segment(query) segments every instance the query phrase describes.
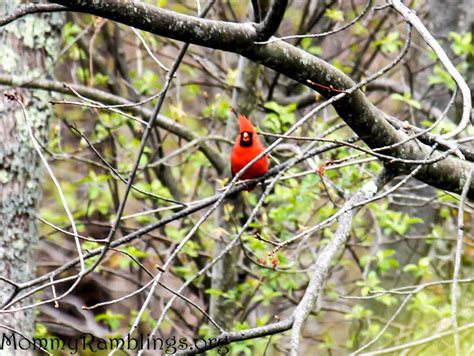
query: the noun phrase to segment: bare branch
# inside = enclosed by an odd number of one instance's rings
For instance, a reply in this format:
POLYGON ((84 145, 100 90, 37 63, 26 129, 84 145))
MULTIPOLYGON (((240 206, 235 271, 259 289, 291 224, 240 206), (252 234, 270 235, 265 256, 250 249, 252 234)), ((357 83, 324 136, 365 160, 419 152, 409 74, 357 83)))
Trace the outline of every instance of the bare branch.
MULTIPOLYGON (((280 333, 290 329, 293 323, 293 318, 290 317, 280 321, 263 326, 235 332, 226 332, 216 337, 212 338, 212 342, 207 343, 201 347, 189 349, 175 354, 179 355, 199 354, 207 350, 226 345, 232 342, 247 340, 264 336, 272 335, 280 333)), ((226 348, 222 348, 224 351, 226 348)))
POLYGON ((175 12, 160 8, 141 1, 132 0, 124 2, 119 2, 114 0, 86 1, 55 0, 54 2, 62 4, 73 10, 92 14, 119 22, 146 31, 182 41, 213 48, 225 49, 230 51, 241 50, 251 45, 256 40, 258 33, 254 23, 249 22, 244 24, 204 19, 175 12))
MULTIPOLYGON (((60 184, 53 171, 47 161, 47 160, 42 152, 41 147, 33 131, 32 125, 26 108, 21 99, 16 96, 16 94, 3 94, 8 98, 17 102, 21 107, 26 124, 33 146, 44 165, 59 194, 61 202, 71 225, 73 231, 75 243, 78 255, 80 262, 81 273, 85 270, 85 266, 83 254, 76 225, 75 220, 66 200, 66 198, 64 194, 60 184)), ((79 283, 81 277, 80 276, 75 283, 79 283)))
MULTIPOLYGON (((197 18, 157 8, 141 2, 129 1, 125 3, 109 0, 105 0, 95 3, 76 1, 54 0, 60 3, 66 3, 74 9, 108 18, 140 29, 171 38, 204 46, 238 53, 254 61, 258 62, 318 91, 325 97, 331 97, 339 94, 333 90, 323 89, 333 87, 340 91, 346 90, 354 86, 353 81, 344 74, 326 62, 300 49, 281 41, 264 45, 252 44, 258 35, 252 23, 238 24, 197 18)), ((403 133, 395 130, 387 121, 384 114, 374 107, 359 89, 332 104, 340 116, 369 147, 375 148, 394 144, 405 138, 403 133)), ((464 172, 470 170, 471 164, 453 157, 449 157, 435 165, 427 165, 417 173, 417 179, 436 187, 458 193, 462 190, 461 180, 464 172)), ((391 156, 415 159, 422 159, 430 149, 419 142, 409 142, 388 152, 391 156)), ((411 169, 402 163, 392 163, 390 168, 403 175, 411 169)), ((467 196, 474 197, 474 183, 467 196)))
POLYGON ((372 4, 373 0, 368 0, 365 7, 362 12, 349 22, 346 24, 338 28, 333 30, 315 34, 293 35, 286 36, 278 38, 274 38, 267 41, 258 42, 261 44, 265 44, 279 41, 284 40, 292 39, 313 38, 319 38, 327 36, 332 35, 345 30, 353 25, 363 18, 368 12, 372 4))
MULTIPOLYGON (((70 88, 81 95, 103 103, 124 107, 128 111, 147 119, 151 117, 152 113, 151 110, 139 107, 127 100, 123 98, 101 90, 80 85, 72 84, 64 84, 60 82, 50 80, 38 79, 30 82, 31 78, 9 75, 11 74, 0 73, 0 84, 16 87, 28 87, 28 88, 49 90, 66 94, 71 94, 70 88)), ((155 124, 160 127, 188 141, 197 140, 201 138, 191 130, 177 122, 170 119, 160 114, 156 120, 155 124)), ((208 159, 218 172, 223 172, 226 165, 218 152, 204 141, 199 141, 199 148, 208 159)), ((105 105, 102 106, 106 109, 105 105)))
MULTIPOLYGON (((377 351, 365 353, 359 355, 370 356, 391 353, 408 349, 421 345, 452 335, 454 331, 450 330, 445 332, 439 333, 428 337, 404 344, 397 346, 391 347, 377 351)), ((458 330, 460 332, 474 328, 474 323, 472 323, 461 326, 458 330)))
POLYGON ((256 41, 265 41, 273 35, 277 30, 283 18, 288 2, 288 0, 273 0, 272 6, 270 8, 263 22, 256 25, 257 33, 256 41))
POLYGON ((388 3, 402 15, 408 23, 410 23, 418 32, 424 40, 434 51, 448 72, 454 80, 462 93, 463 101, 463 112, 461 120, 457 128, 442 137, 446 139, 452 138, 460 134, 467 126, 471 119, 472 101, 470 88, 437 41, 431 34, 418 17, 415 12, 406 7, 400 0, 388 0, 388 3))
POLYGON ((362 350, 364 350, 374 343, 383 335, 390 325, 395 319, 402 311, 414 294, 421 290, 423 288, 420 286, 411 294, 407 295, 396 311, 390 318, 384 326, 377 334, 373 339, 352 353, 351 352, 351 356, 356 355, 360 355, 362 350))
POLYGON ((4 26, 20 18, 29 14, 48 12, 52 12, 67 11, 67 7, 61 5, 53 4, 46 4, 28 3, 30 4, 25 4, 19 7, 12 13, 0 18, 0 27, 4 26))
POLYGON ((332 261, 336 255, 346 242, 352 226, 352 220, 354 216, 361 207, 354 207, 364 201, 370 200, 393 176, 389 173, 385 171, 375 181, 371 181, 367 183, 346 203, 342 209, 343 212, 338 219, 339 225, 330 243, 326 245, 319 255, 313 269, 312 276, 301 301, 296 308, 294 312, 294 322, 292 330, 291 343, 291 355, 295 356, 299 355, 298 349, 300 336, 304 322, 309 315, 321 291, 332 261))
POLYGON ((453 329, 456 355, 460 355, 460 349, 459 334, 457 316, 458 284, 461 262, 461 258, 463 247, 464 221, 464 207, 467 194, 471 183, 473 170, 472 169, 466 174, 466 179, 460 199, 458 211, 458 228, 457 241, 455 253, 453 280, 451 291, 451 305, 453 329))

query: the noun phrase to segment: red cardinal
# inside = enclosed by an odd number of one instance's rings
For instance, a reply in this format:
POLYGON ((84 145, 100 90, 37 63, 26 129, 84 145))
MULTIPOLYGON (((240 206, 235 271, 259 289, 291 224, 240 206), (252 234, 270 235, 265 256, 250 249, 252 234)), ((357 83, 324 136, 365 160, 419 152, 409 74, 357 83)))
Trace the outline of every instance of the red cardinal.
MULTIPOLYGON (((236 139, 236 141, 231 154, 231 167, 232 175, 236 174, 252 160, 264 150, 263 144, 261 144, 253 126, 246 116, 238 114, 240 132, 236 139)), ((241 175, 239 179, 246 180, 255 178, 267 173, 269 166, 268 157, 264 155, 241 175)), ((252 186, 247 189, 249 191, 253 190, 256 186, 252 186)))

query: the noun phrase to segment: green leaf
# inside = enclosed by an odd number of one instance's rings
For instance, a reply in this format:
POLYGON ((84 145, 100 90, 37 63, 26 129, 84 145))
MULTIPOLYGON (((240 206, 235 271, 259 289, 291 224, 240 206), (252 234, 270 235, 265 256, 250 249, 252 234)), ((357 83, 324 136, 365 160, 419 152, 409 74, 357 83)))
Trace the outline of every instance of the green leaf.
POLYGON ((389 33, 384 37, 380 39, 375 41, 374 44, 379 47, 380 47, 381 51, 385 53, 393 53, 397 51, 402 45, 403 43, 399 39, 399 33, 398 31, 394 31, 389 33))
POLYGON ((322 48, 319 46, 312 46, 313 40, 312 38, 303 38, 301 42, 301 47, 308 52, 317 56, 320 56, 322 53, 322 48))
POLYGON ((448 38, 453 41, 451 47, 454 53, 458 56, 474 56, 474 46, 472 40, 472 33, 468 32, 462 35, 458 33, 454 32, 450 32, 448 38))
POLYGON ((346 320, 360 320, 364 318, 368 317, 372 315, 372 311, 368 309, 365 309, 363 306, 359 305, 355 305, 352 309, 352 311, 344 316, 345 321, 346 320))
POLYGON ((150 256, 150 253, 140 250, 133 246, 130 246, 126 248, 126 250, 129 254, 138 259, 143 258, 150 256))
POLYGON ((87 80, 90 76, 89 71, 87 68, 79 67, 76 70, 76 75, 79 81, 83 82, 87 81, 87 80))
POLYGON ((101 73, 98 73, 94 75, 94 82, 98 85, 106 85, 108 83, 109 79, 109 77, 108 76, 101 73))
POLYGON ((430 258, 428 257, 424 257, 420 259, 418 264, 419 264, 420 267, 429 267, 430 265, 430 258))
POLYGON ((409 264, 405 266, 404 265, 403 271, 406 272, 414 272, 418 271, 418 266, 414 264, 409 264))
POLYGON ((436 65, 433 70, 433 74, 428 77, 428 81, 429 85, 443 84, 447 86, 449 89, 454 90, 456 85, 455 82, 447 71, 443 69, 440 65, 436 65))
POLYGON ((336 22, 340 22, 344 21, 344 15, 342 11, 337 9, 326 9, 324 16, 325 16, 336 22))
POLYGON ((220 296, 224 293, 220 290, 211 288, 209 288, 205 290, 205 294, 206 293, 212 296, 220 296))
POLYGON ((352 33, 357 36, 364 36, 368 34, 369 32, 366 26, 363 25, 359 22, 357 22, 352 26, 351 31, 352 33))
POLYGON ((74 39, 74 38, 81 30, 81 28, 76 24, 72 22, 68 22, 63 26, 62 31, 62 35, 65 40, 67 44, 71 44, 74 39))
POLYGON ((95 317, 97 321, 102 321, 107 325, 109 326, 112 331, 115 331, 119 329, 120 325, 120 320, 125 319, 125 315, 119 313, 115 313, 109 310, 108 310, 104 313, 99 314, 95 317))
POLYGON ((93 185, 89 185, 88 190, 88 196, 90 200, 94 200, 97 199, 100 194, 100 189, 98 185, 92 184, 93 185))
POLYGON ((421 104, 420 102, 416 100, 411 98, 411 94, 408 92, 407 92, 402 95, 401 95, 397 93, 392 94, 391 97, 393 100, 400 101, 404 102, 413 107, 419 110, 421 109, 421 104))

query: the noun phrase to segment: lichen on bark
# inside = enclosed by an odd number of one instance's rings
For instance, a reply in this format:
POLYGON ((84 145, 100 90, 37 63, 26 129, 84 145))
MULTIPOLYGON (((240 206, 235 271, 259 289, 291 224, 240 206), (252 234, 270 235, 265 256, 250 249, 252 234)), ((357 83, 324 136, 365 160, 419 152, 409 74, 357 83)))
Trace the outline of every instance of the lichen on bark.
MULTIPOLYGON (((33 147, 22 110, 18 103, 10 101, 3 96, 0 100, 0 270, 1 276, 17 283, 25 282, 33 277, 35 272, 34 251, 38 238, 36 223, 37 210, 41 195, 41 170, 39 157, 33 147)), ((59 35, 62 24, 61 13, 27 16, 0 28, 0 42, 3 49, 0 53, 0 71, 15 75, 27 76, 31 78, 47 73, 60 51, 59 35)), ((41 142, 47 142, 48 123, 54 112, 48 103, 49 95, 46 91, 2 87, 2 91, 14 90, 27 108, 32 127, 36 137, 41 142)), ((20 312, 0 314, 0 323, 11 327, 29 336, 33 331, 33 312, 28 310, 20 312)), ((0 2, 0 16, 12 12, 22 2, 18 1, 0 2)), ((12 291, 12 287, 8 283, 0 282, 0 303, 6 300, 12 291)), ((32 302, 28 300, 24 303, 32 302)))

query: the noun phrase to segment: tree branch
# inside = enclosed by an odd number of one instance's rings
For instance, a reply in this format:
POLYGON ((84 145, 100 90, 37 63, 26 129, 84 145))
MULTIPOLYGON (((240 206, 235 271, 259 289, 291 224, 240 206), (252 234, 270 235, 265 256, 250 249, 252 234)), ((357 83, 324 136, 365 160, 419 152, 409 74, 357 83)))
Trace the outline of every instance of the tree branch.
MULTIPOLYGON (((30 78, 10 75, 11 74, 0 73, 0 84, 15 87, 24 87, 47 90, 72 95, 71 90, 76 92, 83 96, 108 105, 129 105, 123 109, 148 120, 151 116, 153 111, 137 106, 133 106, 131 102, 123 98, 101 90, 80 85, 72 84, 66 84, 52 80, 38 79, 30 81, 30 78)), ((222 159, 217 151, 202 140, 199 140, 201 137, 179 123, 167 118, 163 115, 159 115, 154 124, 188 141, 197 141, 201 150, 218 172, 224 172, 226 164, 222 159)))
POLYGON ((255 24, 250 22, 244 24, 204 19, 167 10, 136 0, 123 1, 109 0, 94 1, 66 0, 54 0, 53 2, 67 6, 71 10, 92 14, 131 26, 142 30, 177 40, 207 47, 232 51, 241 50, 252 45, 257 38, 258 33, 255 24))
POLYGON ((298 356, 299 339, 304 322, 309 315, 321 291, 331 264, 335 256, 346 242, 352 226, 352 220, 354 216, 361 207, 356 205, 374 197, 377 192, 394 176, 385 170, 375 181, 371 181, 367 183, 358 191, 353 196, 344 206, 341 210, 344 211, 338 219, 338 227, 333 238, 324 248, 318 256, 316 263, 313 269, 312 276, 304 295, 294 312, 294 322, 292 330, 291 343, 291 356, 298 356))
POLYGON ((463 248, 464 222, 464 208, 466 197, 472 178, 473 169, 466 175, 466 180, 460 199, 458 211, 458 227, 457 242, 456 246, 453 276, 453 282, 451 290, 451 316, 453 325, 455 350, 456 355, 460 355, 460 345, 457 315, 458 287, 458 283, 461 265, 461 259, 463 248))
POLYGON ((416 29, 423 39, 434 51, 447 71, 455 81, 462 94, 463 100, 463 111, 461 121, 458 127, 448 134, 444 135, 444 138, 452 138, 459 134, 464 130, 471 120, 472 102, 471 93, 469 87, 461 75, 447 56, 443 49, 416 15, 416 13, 408 8, 399 0, 388 0, 388 3, 398 12, 403 16, 405 20, 409 23, 416 29))
MULTIPOLYGON (((263 326, 235 332, 227 332, 211 339, 202 347, 198 347, 190 348, 181 352, 178 352, 177 355, 199 354, 205 351, 221 346, 227 345, 233 342, 251 339, 280 333, 290 329, 293 324, 293 317, 289 317, 281 321, 263 326)), ((220 350, 224 351, 225 347, 220 350)))
MULTIPOLYGON (((385 354, 389 353, 393 353, 421 345, 452 335, 454 333, 453 329, 448 331, 443 332, 421 339, 415 340, 415 341, 400 345, 391 347, 384 349, 376 351, 365 353, 359 354, 361 355, 368 356, 385 354)), ((460 332, 474 328, 474 323, 470 323, 459 327, 458 331, 460 332)))
MULTIPOLYGON (((219 193, 213 196, 200 200, 191 204, 186 208, 162 219, 154 223, 147 225, 132 232, 116 240, 111 243, 111 248, 115 248, 122 245, 137 239, 158 228, 176 220, 186 217, 211 205, 221 198, 219 193)), ((234 186, 225 193, 226 197, 232 196, 239 192, 243 191, 259 182, 261 182, 270 177, 277 174, 283 170, 287 169, 290 164, 297 163, 314 156, 341 146, 338 144, 330 144, 322 147, 318 147, 310 150, 302 157, 293 162, 291 160, 270 169, 268 173, 258 178, 246 181, 241 184, 234 186)), ((47 281, 72 268, 79 263, 79 259, 75 258, 66 263, 54 270, 33 280, 16 285, 14 296, 24 290, 47 281)), ((13 297, 9 297, 8 302, 3 303, 0 309, 8 308, 27 296, 38 292, 49 285, 43 285, 33 290, 31 290, 24 295, 17 297, 17 300, 12 301, 13 297)), ((102 248, 98 248, 84 254, 84 261, 101 253, 102 248)), ((62 280, 65 282, 72 277, 67 277, 62 280)))
POLYGON ((271 7, 266 16, 263 22, 256 25, 257 33, 256 41, 265 41, 271 37, 277 30, 283 18, 288 2, 288 0, 274 0, 271 7))
MULTIPOLYGON (((94 14, 163 36, 199 45, 238 53, 264 65, 318 91, 325 97, 335 96, 338 91, 323 89, 333 87, 340 91, 353 87, 354 83, 348 76, 326 62, 300 49, 281 41, 264 45, 253 44, 257 37, 257 32, 252 23, 238 24, 198 18, 160 9, 151 5, 130 0, 125 3, 108 0, 104 0, 95 3, 78 1, 53 0, 58 3, 65 4, 75 10, 94 14)), ((369 147, 374 148, 393 145, 405 139, 406 135, 394 129, 381 111, 371 104, 362 91, 358 90, 336 102, 334 106, 340 116, 369 147)), ((472 168, 472 164, 452 157, 448 157, 442 161, 432 165, 427 165, 418 171, 416 178, 432 186, 458 193, 462 191, 462 176, 472 168)), ((385 151, 388 155, 416 160, 423 159, 429 151, 428 147, 417 141, 410 141, 385 151)), ((389 163, 389 167, 397 173, 404 174, 410 171, 410 165, 405 165, 398 162, 389 163)), ((467 196, 474 199, 474 181, 467 196)))
POLYGON ((52 12, 66 11, 67 7, 61 5, 55 4, 39 4, 31 3, 29 4, 25 4, 19 7, 12 13, 0 18, 0 27, 4 26, 26 15, 35 13, 52 12))
POLYGON ((189 348, 180 354, 193 354, 203 352, 210 349, 228 344, 232 342, 270 335, 288 330, 293 327, 291 347, 294 355, 297 355, 298 341, 295 345, 295 339, 299 339, 299 334, 302 324, 311 311, 315 301, 319 294, 333 259, 345 243, 352 225, 352 218, 361 207, 356 205, 372 198, 380 189, 384 185, 393 177, 391 173, 384 171, 377 179, 366 184, 342 207, 343 212, 339 218, 339 226, 334 238, 330 241, 319 255, 313 270, 312 278, 306 290, 305 295, 297 307, 289 317, 279 322, 261 327, 249 329, 237 332, 230 332, 224 333, 213 339, 213 341, 198 349, 194 348, 189 348))

